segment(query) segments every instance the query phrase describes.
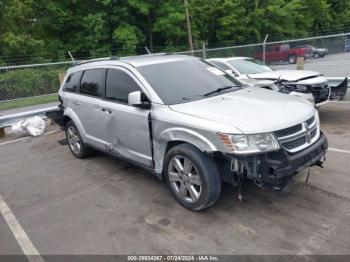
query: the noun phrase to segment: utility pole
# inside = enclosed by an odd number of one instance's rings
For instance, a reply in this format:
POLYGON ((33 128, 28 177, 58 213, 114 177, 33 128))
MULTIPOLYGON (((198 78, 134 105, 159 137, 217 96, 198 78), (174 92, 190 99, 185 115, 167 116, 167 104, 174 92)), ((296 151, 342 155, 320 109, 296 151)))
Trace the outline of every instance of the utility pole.
POLYGON ((188 39, 188 43, 191 51, 193 51, 193 48, 192 33, 190 20, 188 6, 188 1, 186 0, 182 0, 184 1, 185 9, 186 19, 187 27, 188 39))

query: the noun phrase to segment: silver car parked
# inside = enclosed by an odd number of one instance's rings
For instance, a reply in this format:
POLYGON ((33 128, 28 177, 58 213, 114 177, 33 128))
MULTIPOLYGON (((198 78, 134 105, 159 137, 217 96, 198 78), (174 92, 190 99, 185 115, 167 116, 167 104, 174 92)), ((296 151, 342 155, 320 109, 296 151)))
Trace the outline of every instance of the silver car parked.
POLYGON ((61 119, 55 118, 65 128, 70 151, 78 158, 87 157, 93 148, 131 162, 148 170, 167 183, 171 192, 179 203, 192 210, 201 210, 215 203, 220 194, 222 181, 238 186, 246 179, 250 179, 259 186, 269 185, 279 190, 295 174, 305 168, 315 165, 321 165, 327 146, 327 140, 320 130, 318 114, 313 106, 299 99, 268 90, 252 87, 245 87, 231 76, 200 59, 188 56, 176 55, 151 55, 118 59, 106 59, 99 61, 92 61, 77 65, 69 69, 59 91, 61 103, 61 119))

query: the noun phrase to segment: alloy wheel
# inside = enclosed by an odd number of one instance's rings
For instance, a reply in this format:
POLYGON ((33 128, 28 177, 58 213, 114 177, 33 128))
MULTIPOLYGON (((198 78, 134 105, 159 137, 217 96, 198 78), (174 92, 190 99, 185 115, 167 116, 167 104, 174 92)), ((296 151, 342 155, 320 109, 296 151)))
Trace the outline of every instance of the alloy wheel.
POLYGON ((81 149, 81 143, 80 138, 76 129, 74 126, 69 126, 67 130, 67 137, 69 145, 74 154, 79 154, 81 149))
POLYGON ((192 161, 188 158, 184 156, 180 155, 176 155, 169 161, 168 171, 168 175, 171 186, 174 190, 177 195, 182 199, 187 202, 192 203, 196 202, 199 198, 201 194, 202 190, 202 184, 200 176, 198 170, 192 161))

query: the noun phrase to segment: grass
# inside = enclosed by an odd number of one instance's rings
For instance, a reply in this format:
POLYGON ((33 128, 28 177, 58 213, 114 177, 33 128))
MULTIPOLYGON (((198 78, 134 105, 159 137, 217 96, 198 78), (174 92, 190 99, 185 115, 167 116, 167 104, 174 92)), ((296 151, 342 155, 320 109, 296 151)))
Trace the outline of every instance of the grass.
POLYGON ((52 102, 58 101, 58 94, 54 94, 52 95, 42 96, 26 98, 16 100, 12 101, 4 102, 0 102, 0 110, 4 110, 22 107, 27 106, 42 104, 52 102))

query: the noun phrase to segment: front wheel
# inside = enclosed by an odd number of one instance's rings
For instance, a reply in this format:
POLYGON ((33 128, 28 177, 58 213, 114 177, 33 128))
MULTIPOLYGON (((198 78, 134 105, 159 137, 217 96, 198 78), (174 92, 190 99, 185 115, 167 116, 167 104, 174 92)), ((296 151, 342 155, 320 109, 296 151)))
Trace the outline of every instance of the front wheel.
POLYGON ((77 128, 72 121, 69 121, 66 126, 66 136, 68 144, 69 147, 73 155, 78 158, 84 158, 90 155, 91 154, 91 150, 83 141, 81 137, 77 128))
POLYGON ((180 204, 189 209, 195 211, 202 210, 210 206, 216 202, 221 192, 221 178, 214 160, 190 144, 181 144, 169 150, 165 158, 164 173, 165 179, 170 190, 174 197, 180 204))
POLYGON ((314 55, 314 59, 315 57, 316 59, 321 57, 322 56, 318 53, 314 53, 313 57, 314 55))

